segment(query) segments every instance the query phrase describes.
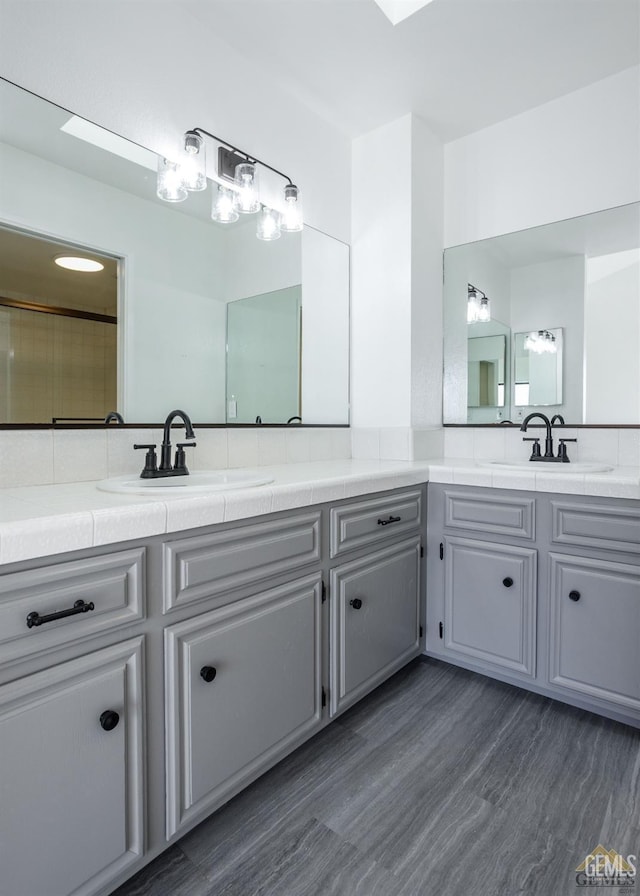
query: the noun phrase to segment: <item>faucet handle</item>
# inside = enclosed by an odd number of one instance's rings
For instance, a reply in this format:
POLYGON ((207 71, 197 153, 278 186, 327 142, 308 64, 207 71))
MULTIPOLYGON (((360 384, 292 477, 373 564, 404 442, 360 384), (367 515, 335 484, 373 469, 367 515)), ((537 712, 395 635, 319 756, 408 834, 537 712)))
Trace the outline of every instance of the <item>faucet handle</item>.
POLYGON ((141 474, 141 478, 153 478, 157 472, 157 467, 156 444, 134 444, 134 450, 146 449, 147 453, 145 457, 145 465, 141 474))
POLYGON ((177 443, 177 449, 175 454, 174 471, 183 471, 188 473, 186 466, 186 461, 184 449, 186 447, 195 447, 197 443, 194 441, 189 442, 177 443))
POLYGON ((569 462, 566 447, 566 442, 577 442, 577 438, 560 438, 557 457, 565 462, 569 462))
POLYGON ((541 457, 540 440, 539 436, 534 438, 523 438, 523 441, 533 442, 532 450, 531 454, 530 459, 537 458, 541 457))

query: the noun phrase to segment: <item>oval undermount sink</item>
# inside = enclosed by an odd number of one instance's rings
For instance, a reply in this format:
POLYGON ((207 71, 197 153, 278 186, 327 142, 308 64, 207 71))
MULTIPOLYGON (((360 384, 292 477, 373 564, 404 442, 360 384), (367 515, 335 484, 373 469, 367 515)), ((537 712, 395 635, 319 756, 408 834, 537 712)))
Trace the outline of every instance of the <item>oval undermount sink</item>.
POLYGON ((144 479, 126 476, 109 479, 97 483, 97 488, 104 491, 122 494, 176 497, 194 495, 260 486, 273 482, 272 477, 253 471, 226 470, 224 471, 197 471, 185 476, 167 477, 144 479))
POLYGON ((478 466, 522 472, 568 474, 585 474, 603 472, 610 472, 614 467, 603 463, 573 462, 565 463, 558 463, 539 461, 528 462, 505 460, 478 462, 478 466))

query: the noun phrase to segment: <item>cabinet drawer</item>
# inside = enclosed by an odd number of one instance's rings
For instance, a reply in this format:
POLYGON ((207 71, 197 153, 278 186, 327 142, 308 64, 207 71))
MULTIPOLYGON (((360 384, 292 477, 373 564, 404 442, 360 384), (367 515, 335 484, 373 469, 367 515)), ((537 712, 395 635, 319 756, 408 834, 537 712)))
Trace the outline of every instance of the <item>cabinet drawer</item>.
POLYGON ((621 551, 627 553, 640 553, 640 512, 635 509, 602 505, 593 505, 553 500, 551 504, 552 524, 552 541, 557 544, 582 546, 621 551))
POLYGON ((342 505, 331 509, 331 554, 332 558, 357 548, 373 545, 403 533, 419 528, 422 517, 422 494, 421 489, 398 495, 342 505))
POLYGON ((535 540, 535 502, 533 498, 482 496, 472 492, 444 490, 445 513, 445 528, 475 531, 483 535, 491 533, 530 540, 535 540))
POLYGON ((191 537, 165 543, 163 547, 164 579, 164 611, 239 588, 320 560, 320 513, 311 513, 300 516, 250 525, 199 537, 191 537))
POLYGON ((330 712, 332 716, 350 706, 420 652, 419 619, 420 540, 415 537, 377 551, 375 555, 342 564, 331 571, 330 625, 331 629, 331 667, 330 712))
POLYGON ((315 574, 169 627, 165 633, 166 669, 167 791, 167 838, 171 837, 185 822, 208 813, 309 735, 321 720, 321 577, 315 574))
POLYGON ((0 718, 2 819, 0 841, 1 893, 10 896, 86 896, 105 892, 110 881, 141 858, 144 842, 144 801, 142 697, 143 639, 131 640, 0 686, 0 718))
POLYGON ((118 625, 129 624, 144 617, 145 548, 140 548, 0 575, 0 651, 3 662, 38 651, 46 650, 118 625), (92 608, 85 610, 73 606, 81 602, 92 608))
POLYGON ((575 692, 605 700, 640 712, 640 567, 630 564, 575 557, 551 553, 550 558, 550 623, 549 678, 551 682, 575 692))

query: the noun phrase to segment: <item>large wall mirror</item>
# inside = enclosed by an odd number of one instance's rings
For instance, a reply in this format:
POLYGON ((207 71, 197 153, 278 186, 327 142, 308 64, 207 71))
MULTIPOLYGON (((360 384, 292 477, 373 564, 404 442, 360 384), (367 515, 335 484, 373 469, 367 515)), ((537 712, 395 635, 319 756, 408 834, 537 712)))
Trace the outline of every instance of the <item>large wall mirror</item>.
POLYGON ((640 425, 640 202, 448 249, 444 252, 444 424, 518 423, 529 413, 539 408, 549 415, 561 414, 568 425, 640 425), (473 319, 473 288, 489 297, 489 320, 473 319))
POLYGON ((183 407, 195 422, 206 424, 239 423, 345 425, 349 422, 349 246, 310 227, 269 242, 256 239, 256 216, 242 214, 236 223, 223 225, 211 220, 212 189, 190 195, 187 203, 167 204, 156 197, 156 155, 0 78, 0 424, 98 423, 110 411, 118 411, 128 423, 158 423, 174 407, 183 407), (103 266, 99 271, 74 271, 59 266, 61 255, 86 257, 103 266))

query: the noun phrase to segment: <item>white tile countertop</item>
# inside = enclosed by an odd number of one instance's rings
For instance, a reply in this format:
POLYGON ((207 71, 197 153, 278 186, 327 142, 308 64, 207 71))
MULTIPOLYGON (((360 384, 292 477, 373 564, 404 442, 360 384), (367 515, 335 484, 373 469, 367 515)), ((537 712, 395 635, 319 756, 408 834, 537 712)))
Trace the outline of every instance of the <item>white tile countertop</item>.
POLYGON ((17 487, 0 489, 0 564, 4 564, 133 539, 183 530, 408 486, 428 481, 492 487, 640 499, 640 467, 616 467, 609 472, 584 475, 487 469, 471 458, 445 459, 418 462, 350 459, 262 466, 259 471, 274 478, 268 485, 188 497, 154 497, 113 494, 98 490, 96 481, 17 487))
POLYGON ((173 532, 382 491, 423 483, 428 480, 428 464, 424 462, 343 459, 339 460, 261 466, 259 472, 274 479, 267 485, 187 497, 152 497, 115 494, 98 490, 96 481, 29 486, 0 489, 0 564, 4 564, 138 538, 173 532))

